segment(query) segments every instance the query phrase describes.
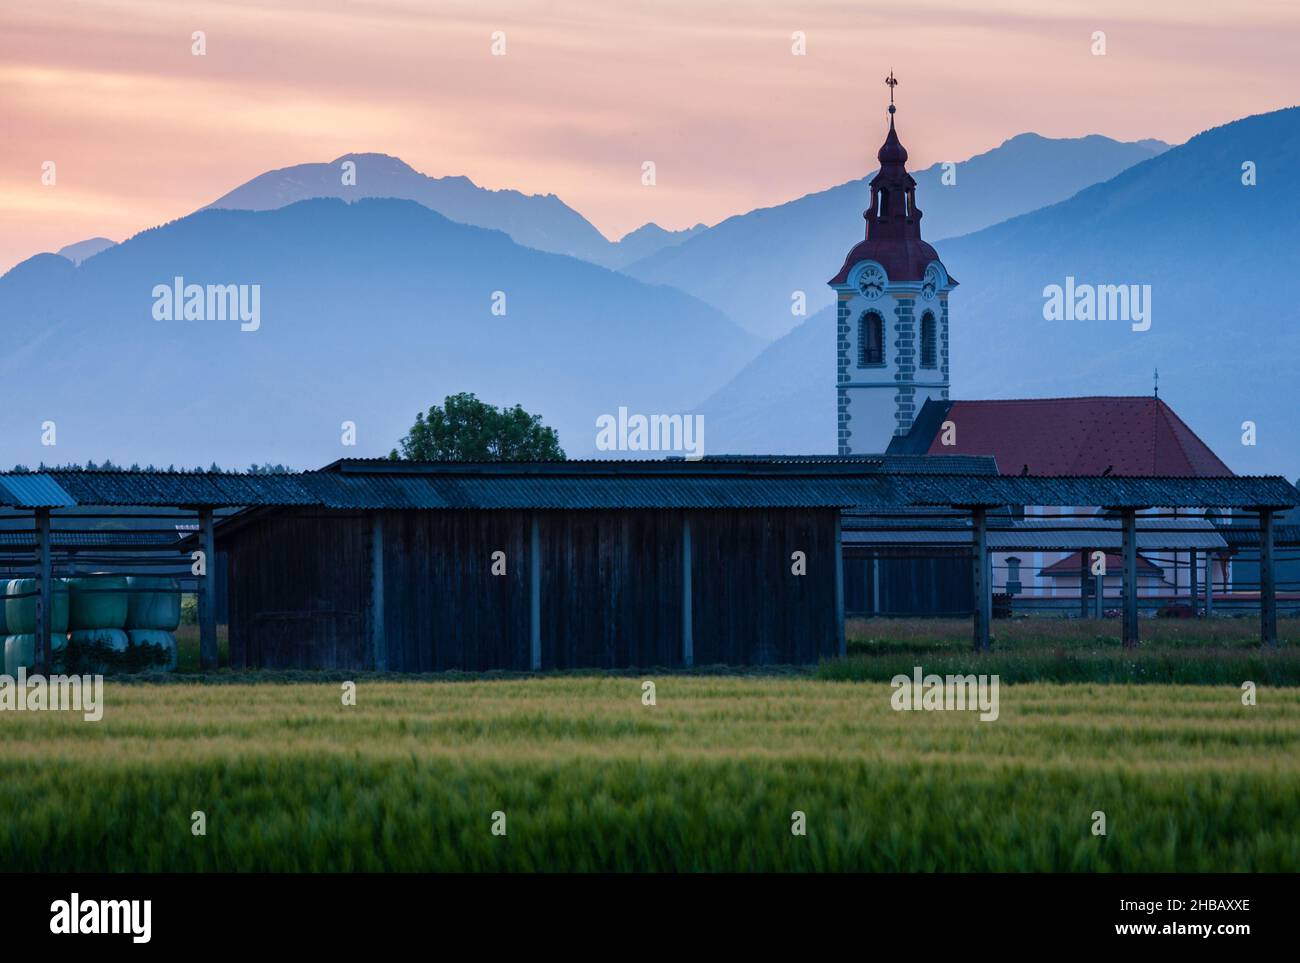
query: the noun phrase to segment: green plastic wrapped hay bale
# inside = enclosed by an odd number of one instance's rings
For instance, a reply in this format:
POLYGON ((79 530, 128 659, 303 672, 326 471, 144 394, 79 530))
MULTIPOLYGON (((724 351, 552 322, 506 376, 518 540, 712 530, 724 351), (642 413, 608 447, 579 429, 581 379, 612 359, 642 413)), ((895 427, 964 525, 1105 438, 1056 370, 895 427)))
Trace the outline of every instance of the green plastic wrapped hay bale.
POLYGON ((136 660, 141 668, 148 670, 174 671, 177 660, 177 647, 173 632, 153 629, 129 629, 127 632, 131 648, 137 656, 136 660))
POLYGON ((70 636, 70 646, 75 650, 78 671, 91 674, 102 674, 114 668, 120 668, 122 663, 127 662, 127 655, 130 647, 129 638, 124 630, 113 628, 74 630, 70 636))
POLYGON ((127 578, 98 576, 68 579, 71 592, 69 627, 74 631, 105 629, 124 629, 127 623, 128 607, 127 578))
MULTIPOLYGON (((36 627, 36 579, 13 579, 6 584, 5 620, 7 632, 14 635, 34 634, 36 627), (27 595, 22 598, 16 596, 27 595)), ((65 579, 52 579, 53 585, 49 630, 52 634, 57 633, 62 634, 68 631, 70 604, 70 594, 65 579)))
MULTIPOLYGON (((4 641, 4 666, 6 675, 16 676, 20 665, 29 671, 34 667, 36 634, 17 634, 7 636, 4 641)), ((50 636, 49 649, 52 671, 59 672, 63 670, 66 653, 67 639, 66 634, 55 634, 50 636)))
POLYGON ((164 577, 132 576, 126 580, 131 592, 128 597, 128 611, 126 625, 127 630, 160 630, 167 633, 174 632, 181 622, 181 598, 179 584, 173 579, 164 577))

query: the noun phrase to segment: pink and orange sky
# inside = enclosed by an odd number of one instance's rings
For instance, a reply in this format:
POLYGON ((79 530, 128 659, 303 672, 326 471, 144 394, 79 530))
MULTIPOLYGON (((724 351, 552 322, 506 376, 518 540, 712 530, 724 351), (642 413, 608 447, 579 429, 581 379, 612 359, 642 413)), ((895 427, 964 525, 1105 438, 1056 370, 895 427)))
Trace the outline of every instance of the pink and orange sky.
POLYGON ((32 254, 100 234, 116 239, 189 213, 265 170, 365 151, 393 153, 428 175, 462 174, 487 187, 557 194, 613 239, 651 219, 670 229, 717 220, 848 180, 871 170, 884 125, 885 74, 898 74, 899 129, 917 167, 983 152, 1018 132, 1182 141, 1209 126, 1297 103, 1295 53, 1300 4, 1290 0, 909 0, 905 3, 815 0, 45 0, 0 6, 0 272, 32 254), (658 186, 641 186, 641 164, 656 163, 658 186), (42 186, 42 163, 57 163, 57 185, 42 186), (206 32, 206 56, 191 54, 192 33, 206 32), (806 57, 790 53, 795 30, 806 33, 806 57), (506 56, 491 54, 493 31, 506 33, 506 56), (1107 55, 1092 55, 1092 33, 1105 31, 1107 55))

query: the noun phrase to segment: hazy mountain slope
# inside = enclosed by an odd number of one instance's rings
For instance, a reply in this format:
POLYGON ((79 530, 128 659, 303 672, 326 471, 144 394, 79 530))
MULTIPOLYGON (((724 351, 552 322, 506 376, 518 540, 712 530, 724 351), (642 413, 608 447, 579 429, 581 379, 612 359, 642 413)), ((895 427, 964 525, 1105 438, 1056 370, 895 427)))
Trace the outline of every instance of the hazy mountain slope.
MULTIPOLYGON (((671 285, 718 307, 746 328, 766 337, 780 336, 803 319, 791 313, 792 291, 805 291, 809 314, 832 302, 826 280, 836 273, 849 249, 864 236, 863 210, 868 202, 871 172, 866 177, 774 207, 760 209, 725 220, 685 242, 628 266, 625 271, 646 281, 671 285)), ((1024 133, 983 154, 956 165, 956 184, 943 186, 941 164, 915 173, 924 236, 931 242, 978 229, 1061 200, 1161 151, 1160 142, 1121 143, 1098 135, 1074 139, 1051 139, 1024 133)), ((906 144, 906 126, 899 131, 906 144)))
POLYGON ((835 452, 837 444, 836 405, 836 345, 834 308, 828 306, 770 345, 724 387, 701 404, 697 411, 704 416, 705 436, 709 450, 716 453, 753 454, 835 452))
POLYGON ((690 228, 677 231, 668 231, 654 223, 648 223, 625 235, 615 244, 610 255, 600 262, 610 267, 619 268, 645 258, 670 247, 675 246, 706 230, 706 224, 697 224, 690 228))
POLYGON ((1161 396, 1238 472, 1281 471, 1291 478, 1300 468, 1300 425, 1294 363, 1300 355, 1300 312, 1279 283, 1300 270, 1300 196, 1288 173, 1300 149, 1300 109, 1292 108, 1223 125, 1056 206, 947 244, 940 252, 953 273, 963 280, 984 279, 958 289, 959 313, 951 331, 956 393, 970 397, 1005 397, 1015 394, 1143 393, 1151 388, 1153 370, 1159 368, 1161 396), (1151 284, 1151 330, 1138 333, 1125 321, 1044 321, 1044 287, 1064 284, 1067 274, 1086 284, 1151 284), (1258 423, 1258 445, 1241 445, 1241 423, 1248 420, 1258 423), (1243 186, 1241 165, 1249 160, 1257 166, 1258 184, 1243 186))
MULTIPOLYGON (((1212 130, 1058 204, 938 246, 941 258, 962 284, 951 297, 951 349, 954 398, 1147 393, 1158 367, 1161 395, 1236 472, 1280 472, 1292 478, 1300 471, 1300 395, 1294 368, 1300 353, 1300 313, 1283 285, 1300 270, 1300 197, 1289 178, 1291 161, 1300 151, 1300 108, 1247 118, 1212 130), (1045 321, 1043 288, 1063 283, 1070 274, 1081 284, 1151 284, 1151 330, 1137 333, 1126 321, 1045 321), (1258 167, 1258 185, 1242 186, 1242 164, 1250 160, 1258 167), (1257 423, 1257 446, 1241 445, 1243 421, 1257 423)), ((800 335, 780 339, 700 408, 713 413, 711 447, 751 451, 769 448, 763 425, 786 423, 791 407, 802 414, 808 429, 795 437, 771 435, 784 451, 824 451, 834 418, 834 330, 828 314, 809 319, 800 335), (763 391, 775 399, 764 407, 763 391)), ((917 199, 926 211, 932 206, 924 192, 917 199)))
POLYGON ((618 242, 610 242, 586 219, 554 195, 527 195, 518 191, 484 189, 465 176, 433 177, 420 173, 398 158, 378 153, 347 154, 328 163, 310 163, 269 171, 227 193, 207 207, 221 209, 270 210, 308 199, 328 197, 351 201, 367 198, 395 198, 413 200, 456 222, 503 231, 519 244, 548 252, 566 254, 609 267, 617 267, 683 241, 703 226, 672 233, 649 223, 618 242), (355 163, 355 184, 344 185, 344 161, 355 163))
POLYGON ((527 195, 514 190, 486 190, 464 176, 431 177, 418 172, 398 158, 378 153, 347 154, 328 163, 311 163, 265 172, 217 199, 209 207, 222 209, 271 210, 307 199, 329 197, 352 201, 365 198, 396 198, 413 200, 456 222, 504 231, 517 243, 540 250, 598 261, 607 256, 610 243, 592 224, 554 195, 527 195), (343 185, 343 163, 350 160, 356 164, 356 185, 343 185))
POLYGON ((116 242, 104 237, 95 237, 65 246, 54 253, 78 265, 83 261, 114 245, 116 242))
POLYGON ((309 467, 342 455, 386 454, 419 411, 450 393, 469 390, 496 404, 520 402, 560 430, 563 444, 575 455, 591 453, 597 416, 624 406, 647 413, 683 411, 740 368, 761 346, 718 312, 676 291, 646 285, 584 262, 519 246, 502 233, 459 225, 409 200, 314 200, 264 212, 208 210, 141 234, 75 267, 64 258, 43 254, 0 277, 0 327, 8 347, 0 361, 5 462, 112 460, 185 464, 277 462, 309 467), (169 285, 176 275, 193 284, 260 284, 261 328, 241 333, 238 321, 161 321, 153 319, 154 285, 169 285), (356 422, 358 445, 348 449, 339 444, 342 421, 356 422), (40 446, 40 425, 54 420, 59 444, 53 449, 40 446), (506 316, 490 313, 496 291, 505 292, 506 316))

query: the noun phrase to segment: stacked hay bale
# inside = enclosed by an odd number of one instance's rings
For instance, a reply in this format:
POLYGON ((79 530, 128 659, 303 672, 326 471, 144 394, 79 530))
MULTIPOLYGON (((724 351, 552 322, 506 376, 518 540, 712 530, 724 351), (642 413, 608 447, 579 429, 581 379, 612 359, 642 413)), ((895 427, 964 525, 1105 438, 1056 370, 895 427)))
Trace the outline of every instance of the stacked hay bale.
POLYGON ((102 672, 110 670, 174 669, 176 662, 176 642, 173 634, 180 621, 180 588, 174 579, 144 576, 127 577, 99 575, 70 580, 71 594, 70 620, 71 640, 79 657, 81 671, 102 672))
POLYGON ((69 579, 71 598, 69 618, 70 638, 78 657, 79 671, 99 673, 124 666, 130 641, 125 631, 128 611, 127 580, 121 577, 96 575, 69 579))
MULTIPOLYGON (((4 613, 4 661, 5 673, 14 676, 20 666, 30 671, 34 665, 36 633, 37 579, 13 579, 5 586, 4 613)), ((67 649, 70 608, 70 590, 64 579, 54 579, 52 586, 52 602, 49 614, 49 636, 48 651, 50 656, 52 671, 62 673, 67 649)))
POLYGON ((132 576, 126 580, 131 591, 128 596, 127 631, 130 644, 135 650, 148 646, 160 650, 155 655, 155 666, 170 671, 175 669, 177 649, 174 633, 179 626, 181 614, 181 597, 178 583, 174 579, 162 577, 132 576))

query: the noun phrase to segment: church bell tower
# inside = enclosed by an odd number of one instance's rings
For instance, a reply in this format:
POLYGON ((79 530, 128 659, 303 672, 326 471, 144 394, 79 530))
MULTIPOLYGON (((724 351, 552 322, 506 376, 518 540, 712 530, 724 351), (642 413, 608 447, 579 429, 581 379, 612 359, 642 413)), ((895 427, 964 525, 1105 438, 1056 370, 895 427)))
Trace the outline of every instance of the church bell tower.
POLYGON ((864 240, 852 248, 838 274, 828 282, 837 294, 837 388, 838 452, 843 455, 883 452, 893 436, 906 434, 926 399, 947 400, 949 389, 948 294, 958 283, 948 275, 934 248, 920 238, 921 210, 916 206, 915 181, 906 169, 907 153, 895 130, 894 88, 898 82, 891 73, 885 82, 890 87, 889 129, 877 156, 881 168, 872 180, 864 240))

